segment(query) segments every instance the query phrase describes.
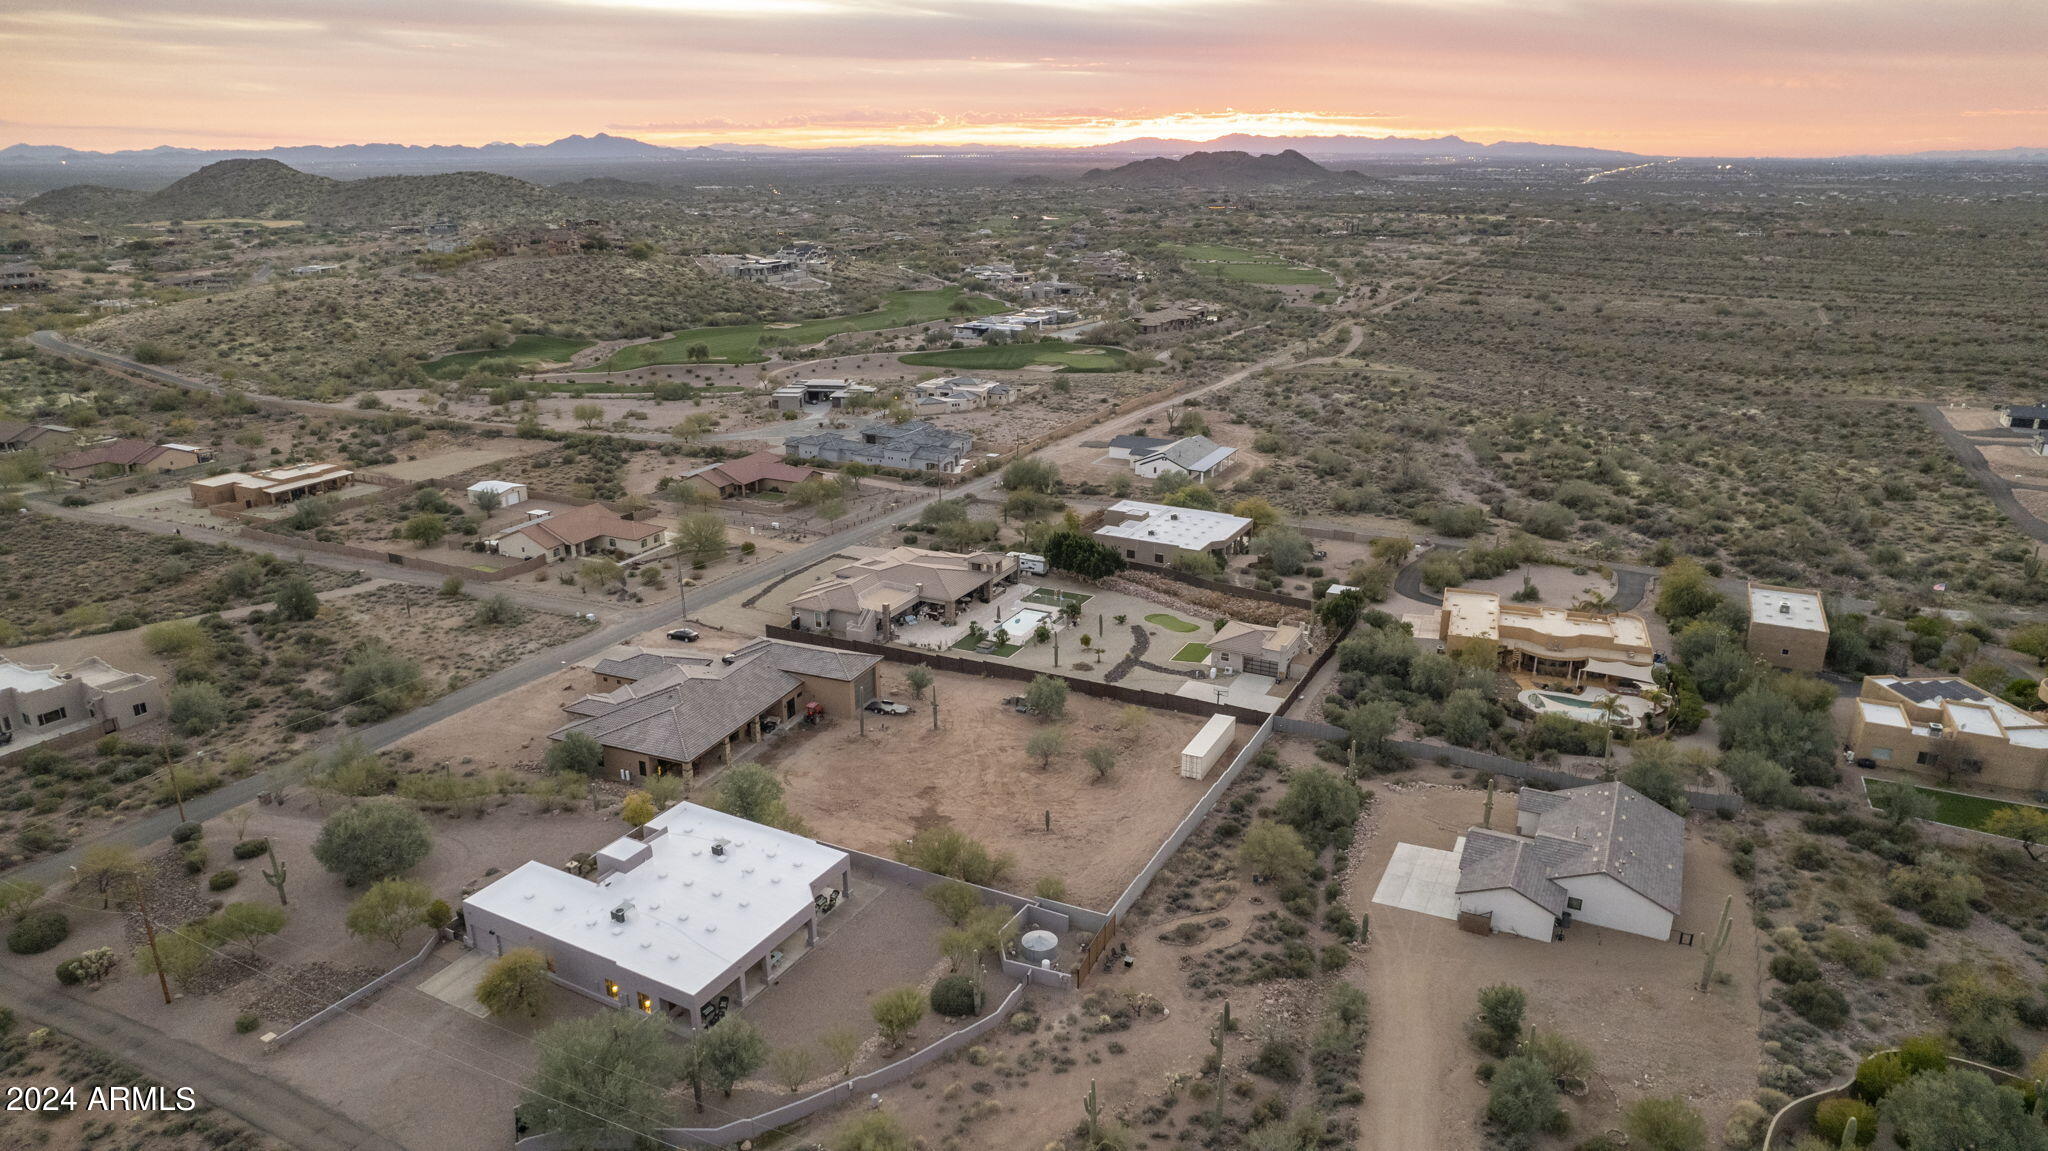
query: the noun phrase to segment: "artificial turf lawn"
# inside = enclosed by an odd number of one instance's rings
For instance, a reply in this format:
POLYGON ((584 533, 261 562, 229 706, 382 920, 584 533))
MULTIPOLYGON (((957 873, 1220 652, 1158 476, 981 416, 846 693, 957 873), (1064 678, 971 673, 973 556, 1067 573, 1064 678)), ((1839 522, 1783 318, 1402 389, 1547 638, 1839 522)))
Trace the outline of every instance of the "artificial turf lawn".
POLYGON ((1055 365, 1068 372, 1104 372, 1128 370, 1130 357, 1123 349, 1070 344, 1059 340, 1043 340, 1035 342, 979 346, 910 353, 898 358, 907 365, 942 367, 966 370, 999 370, 1016 369, 1038 364, 1055 365))
POLYGON ((1174 662, 1201 663, 1208 657, 1210 649, 1207 644, 1199 642, 1190 642, 1182 647, 1172 658, 1174 662))
POLYGON ((1934 800, 1937 806, 1934 820, 1947 825, 1981 831, 1992 814, 2005 807, 2026 807, 2033 806, 1971 795, 1879 780, 1866 779, 1866 789, 1874 799, 1879 790, 1883 788, 1909 786, 1934 800))
POLYGON ((1199 625, 1182 620, 1175 616, 1164 613, 1152 613, 1144 617, 1148 622, 1175 632, 1186 633, 1191 633, 1199 630, 1199 625))

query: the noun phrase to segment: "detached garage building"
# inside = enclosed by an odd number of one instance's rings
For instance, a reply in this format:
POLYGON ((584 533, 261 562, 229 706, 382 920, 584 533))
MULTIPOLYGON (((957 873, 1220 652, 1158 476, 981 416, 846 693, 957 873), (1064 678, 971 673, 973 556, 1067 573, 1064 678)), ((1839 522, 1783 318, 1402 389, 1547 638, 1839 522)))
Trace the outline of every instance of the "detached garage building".
POLYGON ((1459 916, 1483 916, 1496 932, 1551 942, 1569 923, 1584 923, 1664 940, 1670 936, 1683 891, 1683 818, 1622 783, 1610 782, 1551 793, 1524 787, 1517 795, 1517 834, 1473 827, 1465 837, 1456 890, 1459 916))

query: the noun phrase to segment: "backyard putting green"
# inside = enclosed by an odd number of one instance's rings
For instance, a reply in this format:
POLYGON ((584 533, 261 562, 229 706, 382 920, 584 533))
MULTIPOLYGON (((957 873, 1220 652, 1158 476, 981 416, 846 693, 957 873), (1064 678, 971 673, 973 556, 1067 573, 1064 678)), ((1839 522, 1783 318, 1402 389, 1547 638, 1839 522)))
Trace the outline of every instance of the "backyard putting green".
POLYGON ((1199 642, 1190 642, 1183 646, 1172 658, 1174 662, 1200 663, 1206 660, 1210 652, 1210 648, 1207 644, 1199 642))
POLYGON ((1199 625, 1186 621, 1167 613, 1152 613, 1145 616, 1146 621, 1162 628, 1181 633, 1191 633, 1199 630, 1199 625))
POLYGON ((1873 800, 1885 789, 1909 787, 1934 800, 1936 805, 1935 822, 1966 829, 1982 831, 1986 822, 1997 811, 2004 808, 2031 808, 2036 806, 1955 792, 1867 778, 1864 787, 1873 800))

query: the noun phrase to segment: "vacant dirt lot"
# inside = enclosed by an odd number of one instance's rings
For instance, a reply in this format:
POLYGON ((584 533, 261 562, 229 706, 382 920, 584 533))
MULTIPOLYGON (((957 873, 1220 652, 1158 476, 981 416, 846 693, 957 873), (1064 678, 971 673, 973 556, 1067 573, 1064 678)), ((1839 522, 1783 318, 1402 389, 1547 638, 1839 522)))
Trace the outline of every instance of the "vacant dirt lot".
POLYGON ((488 446, 466 446, 459 441, 450 447, 372 469, 380 474, 407 481, 417 481, 435 479, 544 450, 551 446, 546 442, 505 437, 489 442, 488 446))
MULTIPOLYGON (((1699 949, 1579 924, 1558 944, 1465 934, 1451 921, 1369 903, 1374 889, 1396 842, 1448 848, 1461 831, 1481 821, 1485 795, 1469 787, 1403 782, 1378 785, 1373 812, 1361 828, 1349 898, 1353 911, 1371 915, 1371 940, 1361 981, 1373 1000, 1374 1023, 1363 1072, 1371 1115, 1361 1145, 1367 1151, 1406 1151, 1420 1147, 1475 1150, 1490 1145, 1479 1124, 1486 1092, 1472 1072, 1482 1058, 1463 1034, 1481 987, 1512 983, 1528 992, 1528 1021, 1586 1043, 1598 1061, 1590 1095, 1569 1104, 1578 1137, 1617 1126, 1620 1108, 1645 1095, 1682 1095, 1705 1116, 1710 1131, 1719 1131, 1734 1103, 1753 1094, 1759 1057, 1758 938, 1722 849, 1689 832, 1683 908, 1675 929, 1705 934, 1716 923, 1725 896, 1737 895, 1733 932, 1719 967, 1731 980, 1703 995, 1695 990, 1704 957, 1699 949)), ((1494 826, 1512 826, 1512 798, 1496 801, 1494 826)))
MULTIPOLYGON (((921 828, 949 824, 1018 860, 1009 888, 1028 891, 1039 876, 1054 875, 1066 880, 1070 902, 1107 908, 1198 798, 1205 784, 1178 776, 1178 752, 1202 725, 1196 717, 1146 711, 1137 727, 1120 727, 1121 705, 1076 695, 1068 700, 1064 751, 1044 770, 1023 751, 1029 737, 1048 726, 1002 706, 1002 698, 1021 692, 1020 683, 941 674, 937 679, 941 729, 932 731, 929 694, 911 716, 886 720, 870 715, 865 738, 852 719, 836 718, 824 729, 775 744, 763 758, 785 776, 789 804, 824 840, 885 856, 921 828), (1117 766, 1110 781, 1098 784, 1081 753, 1098 743, 1117 750, 1117 766)), ((883 694, 910 702, 901 665, 884 663, 880 669, 883 694)))

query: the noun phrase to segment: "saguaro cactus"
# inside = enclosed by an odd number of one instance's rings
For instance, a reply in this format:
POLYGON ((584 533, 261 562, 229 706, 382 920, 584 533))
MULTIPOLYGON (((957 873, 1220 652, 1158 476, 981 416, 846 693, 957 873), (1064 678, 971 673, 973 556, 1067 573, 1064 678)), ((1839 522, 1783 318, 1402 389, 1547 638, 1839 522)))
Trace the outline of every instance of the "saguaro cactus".
POLYGON ((1099 1135, 1099 1109, 1095 1081, 1091 1079, 1090 1090, 1084 1101, 1084 1110, 1088 1118, 1088 1144, 1091 1148, 1096 1145, 1099 1135))
POLYGON ((266 852, 272 869, 261 872, 262 876, 275 890, 282 906, 288 905, 285 887, 287 875, 287 868, 284 862, 277 859, 274 849, 274 841, 267 841, 266 852))
POLYGON ((1732 926, 1732 895, 1726 898, 1720 920, 1705 948, 1705 960, 1699 986, 1702 992, 1710 989, 1719 955, 1729 939, 1732 926))

